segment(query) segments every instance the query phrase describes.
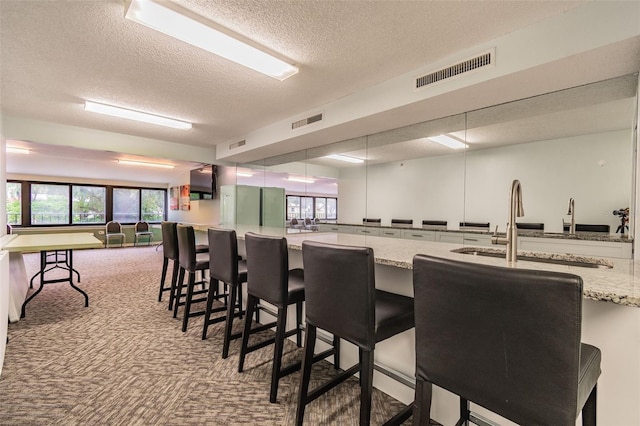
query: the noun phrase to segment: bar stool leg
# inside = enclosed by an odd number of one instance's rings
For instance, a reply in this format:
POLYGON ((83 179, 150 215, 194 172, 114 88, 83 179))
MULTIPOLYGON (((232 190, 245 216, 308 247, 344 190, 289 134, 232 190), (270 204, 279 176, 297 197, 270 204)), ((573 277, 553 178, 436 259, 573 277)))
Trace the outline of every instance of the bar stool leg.
POLYGON ((296 414, 296 426, 302 426, 308 397, 308 390, 310 382, 311 368, 312 368, 316 336, 316 327, 308 323, 307 322, 305 336, 304 353, 302 363, 301 383, 299 389, 298 402, 296 414))
POLYGON ((184 312, 182 328, 182 332, 186 332, 188 324, 189 317, 193 296, 194 289, 195 285, 195 272, 189 272, 187 291, 184 312))
POLYGON ((222 358, 225 359, 228 357, 229 348, 231 339, 233 318, 234 318, 235 305, 235 301, 237 297, 238 286, 234 285, 230 285, 230 297, 229 295, 230 302, 227 307, 225 330, 223 346, 222 358))
MULTIPOLYGON (((278 309, 275 341, 274 344, 274 351, 272 367, 271 385, 270 394, 270 402, 275 403, 277 398, 278 384, 279 382, 282 359, 283 349, 286 331, 287 306, 277 308, 278 309)), ((247 311, 247 317, 250 315, 247 311)))
POLYGON ((160 287, 158 299, 158 303, 162 301, 162 296, 165 289, 166 274, 167 272, 168 266, 168 262, 169 258, 165 257, 163 259, 162 271, 160 287))
POLYGON ((302 302, 297 302, 296 305, 296 341, 297 347, 302 347, 302 330, 301 326, 302 322, 302 302))
POLYGON ((417 379, 416 381, 415 396, 415 400, 413 404, 413 420, 414 424, 429 424, 432 396, 432 383, 423 380, 417 379))
POLYGON ((592 390, 582 410, 582 426, 596 426, 596 417, 597 387, 597 383, 592 390))
POLYGON ((181 300, 184 279, 185 271, 183 268, 180 268, 178 280, 176 293, 174 301, 174 305, 173 316, 175 318, 177 318, 177 314, 178 308, 180 304, 180 298, 181 300))
POLYGON ((177 260, 173 260, 173 268, 171 285, 169 305, 167 310, 171 310, 173 309, 173 305, 175 302, 175 296, 177 283, 178 279, 179 269, 180 269, 179 264, 177 260))
POLYGON ((244 363, 246 355, 252 322, 254 312, 259 299, 249 293, 247 302, 246 315, 243 331, 242 338, 241 348, 239 360, 238 372, 242 372, 244 367, 244 363))
POLYGON ((361 385, 360 410, 360 425, 368 426, 370 423, 372 400, 372 388, 373 374, 374 354, 374 350, 364 350, 360 349, 361 357, 360 371, 361 385))
POLYGON ((209 322, 214 300, 215 300, 217 293, 217 289, 219 284, 218 280, 210 279, 210 285, 209 290, 207 294, 207 299, 204 320, 203 331, 202 336, 202 340, 205 340, 207 337, 209 322))

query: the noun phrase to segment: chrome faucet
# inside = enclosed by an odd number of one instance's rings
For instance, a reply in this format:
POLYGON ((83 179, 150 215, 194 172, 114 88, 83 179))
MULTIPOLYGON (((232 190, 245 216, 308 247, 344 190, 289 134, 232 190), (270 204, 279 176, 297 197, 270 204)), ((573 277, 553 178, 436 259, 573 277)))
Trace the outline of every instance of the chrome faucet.
POLYGON ((497 237, 498 225, 492 239, 492 244, 506 244, 506 258, 507 262, 517 262, 517 234, 516 217, 520 217, 524 216, 524 212, 522 200, 522 189, 519 180, 513 180, 511 188, 509 204, 509 221, 507 226, 506 237, 497 237))
POLYGON ((570 197, 569 201, 569 205, 567 215, 571 215, 570 230, 569 234, 575 234, 576 230, 575 217, 575 208, 574 199, 570 197))

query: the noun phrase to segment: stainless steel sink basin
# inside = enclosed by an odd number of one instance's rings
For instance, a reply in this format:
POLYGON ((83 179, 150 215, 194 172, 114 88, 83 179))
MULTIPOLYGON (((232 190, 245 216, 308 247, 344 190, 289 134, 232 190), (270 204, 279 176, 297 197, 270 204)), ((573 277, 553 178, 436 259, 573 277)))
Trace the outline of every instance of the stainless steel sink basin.
MULTIPOLYGON (((591 268, 598 268, 609 269, 613 268, 613 263, 606 259, 579 256, 567 254, 539 253, 537 252, 519 252, 516 258, 520 261, 524 261, 544 263, 591 268)), ((506 259, 506 251, 499 249, 480 247, 464 247, 452 250, 455 253, 501 258, 506 259)))

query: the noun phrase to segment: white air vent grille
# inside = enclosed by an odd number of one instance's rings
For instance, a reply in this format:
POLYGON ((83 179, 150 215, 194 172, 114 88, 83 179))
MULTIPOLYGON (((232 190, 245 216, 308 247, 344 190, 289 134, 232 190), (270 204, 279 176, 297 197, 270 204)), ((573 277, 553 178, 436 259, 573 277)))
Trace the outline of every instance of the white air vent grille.
POLYGON ((324 114, 320 113, 315 115, 293 122, 291 125, 292 130, 323 120, 323 115, 324 114))
POLYGON ((232 149, 238 148, 245 145, 246 144, 246 140, 243 140, 238 142, 230 144, 229 147, 230 151, 232 149))
POLYGON ((428 85, 468 72, 493 65, 494 59, 494 50, 487 52, 480 55, 426 75, 416 78, 415 83, 415 88, 419 89, 428 85))

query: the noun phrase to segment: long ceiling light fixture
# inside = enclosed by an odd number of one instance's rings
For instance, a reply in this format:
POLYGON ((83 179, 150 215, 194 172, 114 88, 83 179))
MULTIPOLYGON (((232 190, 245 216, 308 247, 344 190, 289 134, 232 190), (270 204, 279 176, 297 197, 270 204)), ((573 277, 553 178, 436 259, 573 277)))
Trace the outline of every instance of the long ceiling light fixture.
POLYGON ((364 162, 364 160, 359 158, 349 156, 341 154, 332 154, 325 157, 329 158, 342 161, 359 164, 364 162))
POLYGON ((237 171, 236 174, 236 176, 241 177, 251 177, 254 175, 251 173, 247 172, 237 171))
POLYGON ((469 147, 464 143, 458 140, 443 134, 443 135, 428 137, 427 139, 453 149, 461 149, 469 147))
POLYGON ((152 114, 138 111, 90 101, 85 101, 85 111, 93 112, 111 116, 133 120, 183 130, 187 130, 192 128, 192 123, 152 114))
POLYGON ((6 153, 19 154, 30 154, 30 150, 25 148, 14 147, 6 146, 5 151, 6 153))
POLYGON ((126 18, 133 21, 197 47, 282 81, 298 72, 298 68, 267 53, 213 28, 215 24, 186 10, 182 13, 177 11, 179 7, 167 2, 162 4, 156 1, 146 0, 129 0, 125 13, 126 18))
POLYGON ((164 168, 173 169, 174 165, 162 163, 155 163, 138 161, 128 160, 117 160, 118 165, 119 164, 127 165, 142 166, 151 167, 164 168))
POLYGON ((315 181, 315 180, 307 178, 295 177, 289 177, 285 180, 296 182, 307 183, 314 183, 315 181))

